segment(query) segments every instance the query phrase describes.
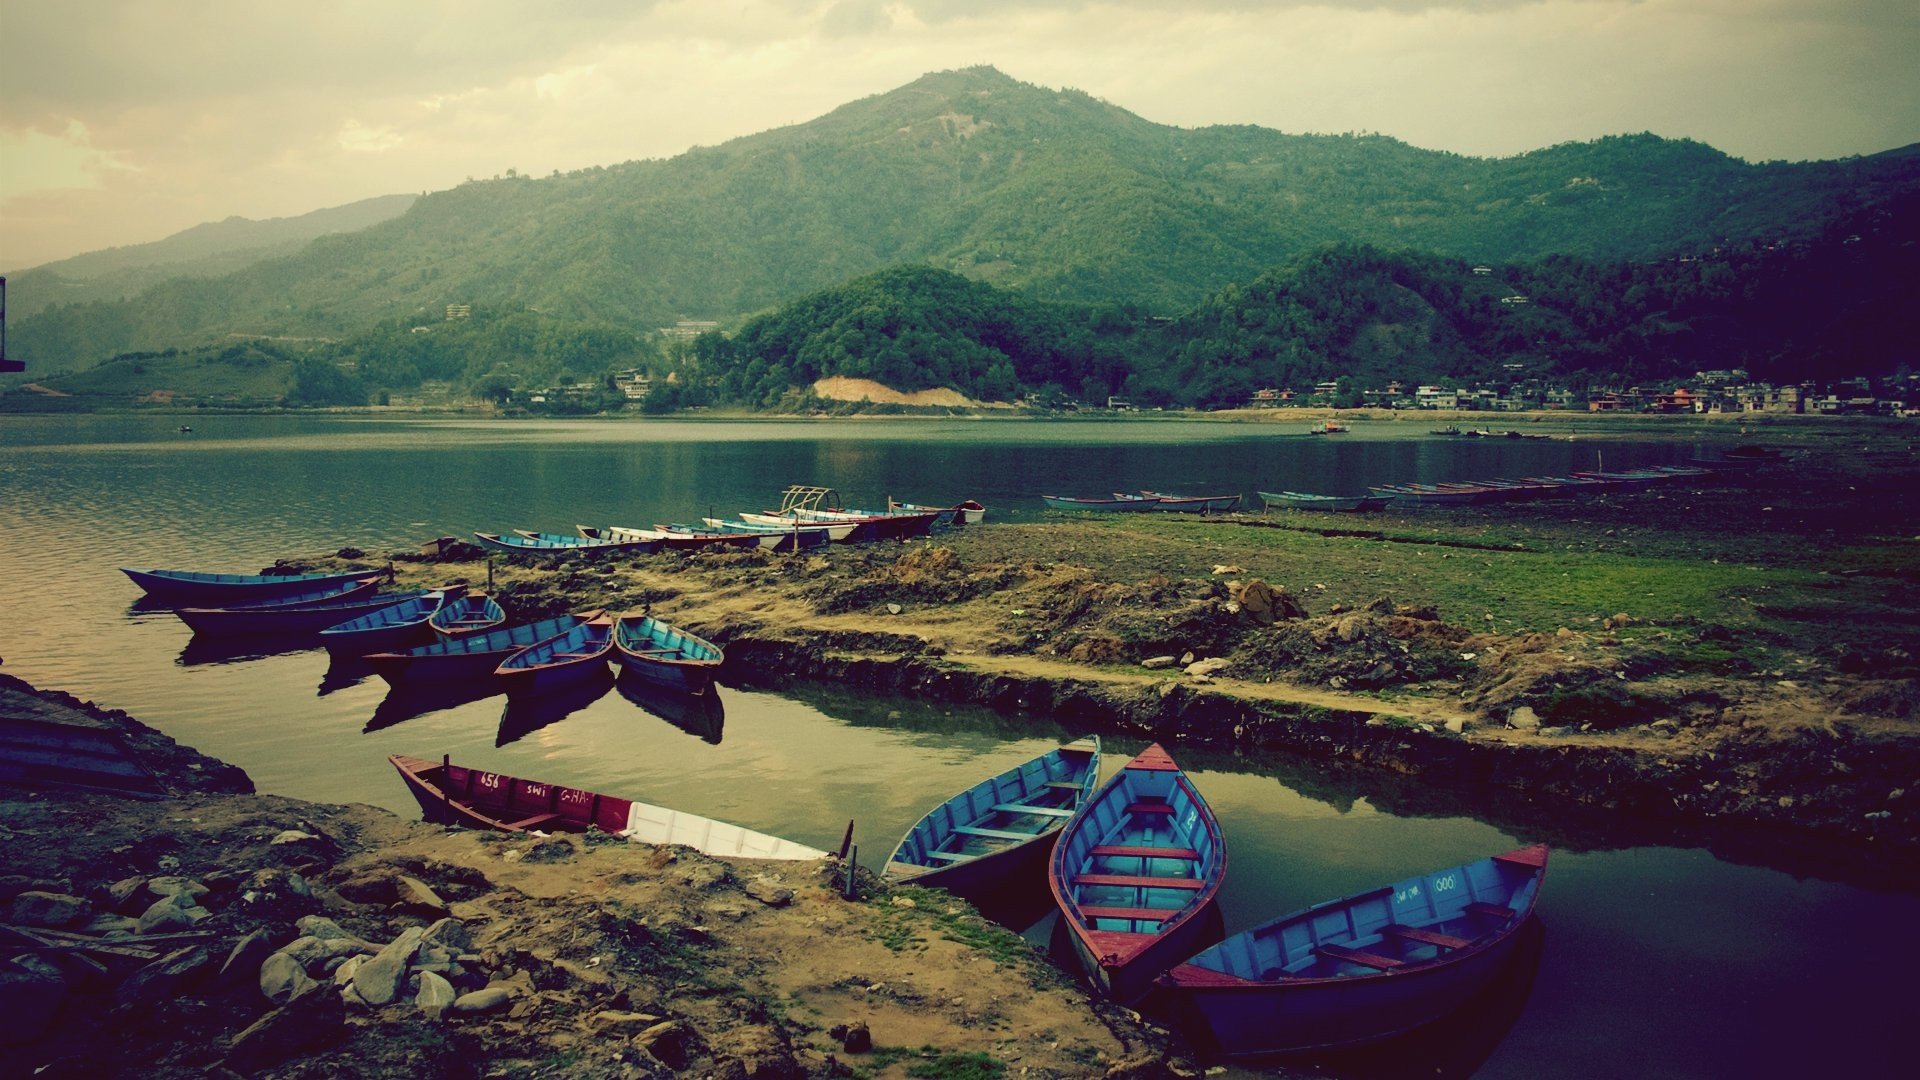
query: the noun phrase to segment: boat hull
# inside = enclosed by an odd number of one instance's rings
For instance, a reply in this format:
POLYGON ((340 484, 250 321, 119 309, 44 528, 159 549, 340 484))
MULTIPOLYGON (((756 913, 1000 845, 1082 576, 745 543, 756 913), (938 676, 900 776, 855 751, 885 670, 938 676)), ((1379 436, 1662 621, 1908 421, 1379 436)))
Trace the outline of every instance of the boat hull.
POLYGON ((1225 839, 1210 808, 1167 753, 1155 744, 1131 761, 1103 786, 1060 834, 1049 864, 1049 883, 1078 963, 1096 987, 1123 1004, 1142 998, 1158 974, 1193 951, 1215 927, 1214 904, 1226 872, 1225 839))
POLYGON ((615 625, 613 659, 621 671, 665 689, 696 695, 708 693, 724 658, 722 650, 703 639, 645 615, 621 617, 615 625))
POLYGON ((601 612, 593 612, 562 616, 530 624, 449 638, 402 652, 373 653, 363 657, 375 673, 396 687, 415 687, 492 680, 500 663, 515 652, 566 631, 601 612))
POLYGON ((156 603, 177 607, 223 607, 282 598, 359 580, 381 571, 363 570, 295 575, 255 575, 221 574, 154 569, 150 570, 122 568, 122 572, 145 591, 148 598, 156 603))
POLYGON ((245 635, 281 636, 316 635, 326 629, 416 597, 420 593, 411 592, 371 596, 339 602, 286 606, 204 608, 180 608, 175 614, 198 635, 209 637, 231 637, 245 635))
POLYGON ((613 618, 601 614, 553 637, 526 647, 508 656, 495 670, 505 683, 509 697, 550 693, 604 676, 613 650, 613 618))
POLYGON ((1123 499, 1084 499, 1047 495, 1040 496, 1048 509, 1058 510, 1115 512, 1148 512, 1158 509, 1160 500, 1143 497, 1123 499))
POLYGON ((890 857, 883 874, 890 882, 942 889, 982 906, 1011 899, 1010 891, 1030 892, 1041 874, 1053 845, 1066 822, 1091 796, 1098 779, 1099 739, 1090 737, 1047 752, 962 791, 932 809, 908 831, 890 857), (982 836, 961 832, 957 826, 1015 835, 982 836), (1030 812, 1002 807, 1032 807, 1030 812))
POLYGON ((1242 932, 1174 967, 1156 982, 1162 1003, 1207 1049, 1224 1056, 1254 1056, 1341 1048, 1385 1039, 1440 1020, 1491 983, 1504 969, 1536 904, 1549 853, 1542 844, 1307 908, 1242 932))

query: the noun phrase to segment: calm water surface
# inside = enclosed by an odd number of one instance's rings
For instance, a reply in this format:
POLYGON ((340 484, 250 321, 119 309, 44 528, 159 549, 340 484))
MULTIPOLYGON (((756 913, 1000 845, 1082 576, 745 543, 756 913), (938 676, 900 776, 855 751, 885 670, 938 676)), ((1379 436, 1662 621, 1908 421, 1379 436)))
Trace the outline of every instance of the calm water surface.
MULTIPOLYGON (((836 486, 853 502, 982 500, 998 521, 1040 518, 1039 493, 1097 496, 1114 490, 1360 492, 1370 483, 1557 471, 1596 465, 1596 445, 1560 440, 1445 440, 1408 421, 1321 439, 1276 438, 1274 428, 1182 421, 1041 424, 980 421, 716 422, 482 422, 193 416, 193 433, 177 433, 178 417, 0 417, 0 655, 9 674, 129 712, 182 742, 244 767, 263 791, 316 800, 365 802, 417 815, 385 755, 451 756, 505 772, 642 798, 828 847, 854 817, 864 864, 877 865, 909 823, 950 793, 1077 733, 977 710, 856 697, 825 688, 720 690, 722 714, 689 715, 603 687, 599 696, 524 710, 493 697, 424 710, 316 649, 252 657, 196 643, 172 614, 132 611, 137 594, 118 566, 254 571, 278 558, 355 546, 374 553, 415 548, 425 538, 522 527, 568 531, 575 522, 640 524, 762 507, 790 482, 836 486)), ((1493 812, 1419 798, 1403 779, 1296 763, 1257 765, 1176 751, 1223 821, 1233 863, 1222 905, 1230 932, 1300 906, 1545 838, 1557 844, 1542 907, 1544 931, 1530 992, 1520 973, 1509 1002, 1491 1005, 1477 1042, 1339 1062, 1353 1074, 1525 1077, 1891 1075, 1914 996, 1886 961, 1920 924, 1920 896, 1872 882, 1833 882, 1721 859, 1701 848, 1631 844, 1529 807, 1493 812)), ((1605 444, 1608 468, 1680 460, 1682 448, 1605 444)), ((1139 748, 1109 739, 1109 769, 1139 748)))

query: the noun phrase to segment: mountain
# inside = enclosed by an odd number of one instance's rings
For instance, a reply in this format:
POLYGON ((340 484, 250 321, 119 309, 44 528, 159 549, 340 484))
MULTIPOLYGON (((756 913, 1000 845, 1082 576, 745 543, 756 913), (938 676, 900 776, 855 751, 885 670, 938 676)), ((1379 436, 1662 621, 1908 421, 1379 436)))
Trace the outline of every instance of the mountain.
POLYGON ((132 298, 153 285, 174 277, 212 278, 227 275, 265 259, 291 255, 317 236, 358 230, 403 214, 418 196, 390 194, 292 217, 256 220, 239 217, 198 225, 157 241, 88 253, 8 274, 10 311, 15 320, 25 319, 55 304, 109 301, 132 298))
POLYGON ((1246 126, 1182 129, 1156 124, 1077 91, 1032 87, 986 67, 932 74, 891 92, 851 103, 815 120, 679 155, 535 179, 511 175, 421 197, 403 215, 351 233, 330 235, 222 278, 168 280, 127 301, 66 305, 17 321, 13 349, 39 370, 86 365, 120 351, 192 344, 232 334, 341 338, 388 319, 430 321, 448 304, 534 309, 550 317, 646 330, 682 317, 733 320, 894 265, 928 264, 1044 300, 1135 302, 1170 313, 1327 243, 1360 243, 1476 261, 1517 261, 1559 252, 1594 259, 1651 259, 1730 242, 1805 237, 1835 215, 1920 186, 1920 153, 1913 148, 1844 162, 1746 164, 1697 143, 1639 135, 1568 144, 1510 158, 1481 159, 1419 149, 1379 136, 1299 136, 1246 126))

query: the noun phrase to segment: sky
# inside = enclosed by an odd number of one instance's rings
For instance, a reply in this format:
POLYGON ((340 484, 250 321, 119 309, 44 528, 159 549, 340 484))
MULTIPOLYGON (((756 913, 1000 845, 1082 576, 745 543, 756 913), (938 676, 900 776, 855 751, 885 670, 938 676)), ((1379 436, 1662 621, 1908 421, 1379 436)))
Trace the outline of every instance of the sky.
POLYGON ((1026 83, 1081 90, 1157 123, 1187 127, 1249 123, 1290 133, 1377 132, 1426 148, 1493 157, 1622 132, 1693 138, 1750 161, 1845 158, 1920 142, 1920 3, 1915 0, 716 0, 67 0, 0 0, 0 270, 19 270, 87 251, 154 240, 206 221, 290 216, 384 194, 438 190, 512 170, 533 175, 659 157, 806 120, 936 71, 986 64, 1026 83))

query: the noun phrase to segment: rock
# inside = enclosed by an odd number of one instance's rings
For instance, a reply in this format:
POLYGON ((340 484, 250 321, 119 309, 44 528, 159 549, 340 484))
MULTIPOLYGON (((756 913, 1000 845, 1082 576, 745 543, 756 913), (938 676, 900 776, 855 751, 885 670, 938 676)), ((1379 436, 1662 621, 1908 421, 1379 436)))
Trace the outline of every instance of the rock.
POLYGON ((352 956, 344 959, 339 966, 334 969, 331 978, 335 986, 343 988, 350 986, 359 967, 371 957, 365 956, 352 956))
POLYGON ((429 885, 409 875, 398 875, 395 880, 395 895, 394 906, 409 913, 430 917, 446 917, 448 913, 447 905, 429 885))
POLYGON ((572 841, 561 837, 552 837, 536 843, 522 853, 521 857, 524 861, 532 863, 547 863, 568 861, 575 856, 576 850, 572 841))
POLYGON ((315 984, 295 957, 285 952, 274 952, 259 967, 258 984, 262 995, 275 1004, 280 1005, 311 989, 315 984))
POLYGON ((604 1035, 630 1037, 661 1022, 662 1018, 656 1014, 609 1010, 594 1014, 589 1021, 590 1026, 597 1032, 604 1035))
POLYGON ((440 1019, 456 1000, 456 995, 450 983, 439 975, 432 972, 422 972, 420 976, 420 987, 415 999, 416 1009, 434 1019, 440 1019))
POLYGON ((422 946, 444 948, 457 955, 468 952, 473 947, 473 940, 470 932, 464 923, 456 918, 447 917, 436 921, 426 928, 422 938, 422 946))
POLYGON ((224 1063, 227 1068, 243 1074, 258 1072, 296 1055, 316 1050, 338 1039, 344 1031, 344 1007, 339 998, 331 993, 307 992, 269 1013, 235 1036, 229 1047, 224 1063))
POLYGON ((1232 662, 1226 658, 1215 657, 1188 663, 1183 669, 1187 675, 1199 677, 1210 676, 1230 666, 1232 662))
POLYGON ((251 979, 257 981, 260 971, 270 956, 275 952, 272 935, 266 929, 257 929, 241 939, 231 948, 214 976, 216 984, 223 987, 237 986, 251 979))
POLYGON ((709 1040, 709 1055, 715 1058, 728 1059, 738 1063, 738 1070, 728 1067, 722 1069, 721 1075, 743 1076, 748 1080, 802 1080, 806 1073, 796 1059, 790 1044, 782 1032, 775 1027, 754 1025, 731 1028, 709 1040))
POLYGON ((0 1045, 13 1045, 33 1042, 39 1039, 50 1026, 69 990, 68 979, 60 969, 40 956, 26 952, 0 964, 0 1026, 0 1045))
POLYGON ((43 884, 25 875, 15 874, 0 875, 0 902, 9 904, 22 892, 38 889, 45 891, 63 891, 63 888, 42 889, 43 884))
POLYGON ((887 612, 892 615, 900 615, 903 611, 903 607, 897 603, 887 603, 886 608, 887 612))
POLYGON ((1466 729, 1467 722, 1464 718, 1458 717, 1454 717, 1446 720, 1444 725, 1446 730, 1453 734, 1463 734, 1466 729))
POLYGON ((794 896, 793 890, 785 887, 770 879, 762 877, 753 879, 744 884, 743 890, 750 897, 770 907, 784 907, 790 903, 794 896))
POLYGON ((453 1003, 452 1008, 454 1012, 472 1015, 482 1015, 499 1011, 507 1007, 512 1001, 512 993, 506 988, 496 984, 459 996, 453 1003))
POLYGON ((331 919, 317 915, 306 915, 297 920, 295 924, 301 936, 322 939, 338 939, 354 937, 331 919))
POLYGON ((839 1040, 844 1050, 850 1053, 866 1053, 872 1051, 873 1043, 869 1025, 864 1021, 857 1021, 843 1027, 838 1025, 829 1033, 839 1040))
POLYGON ((320 841, 319 837, 314 834, 295 829, 289 829, 277 834, 269 843, 274 846, 303 843, 313 841, 320 841))
POLYGON ((116 1007, 151 1008, 180 996, 204 978, 213 966, 212 956, 204 947, 195 945, 181 948, 145 965, 120 984, 115 993, 116 1007))
POLYGON ((1172 667, 1176 661, 1175 657, 1168 655, 1162 655, 1141 660, 1141 667, 1156 670, 1172 667))
POLYGON ((614 980, 607 972, 595 967, 563 958, 558 958, 553 961, 553 968, 558 972, 565 974, 573 985, 605 991, 609 991, 613 988, 614 980))
POLYGON ((165 898, 185 892, 191 894, 197 903, 200 897, 208 894, 211 890, 199 881, 178 875, 165 875, 148 879, 146 886, 147 891, 156 898, 165 898))
POLYGON ((199 909, 191 893, 182 892, 155 901, 138 917, 137 932, 142 934, 163 933, 189 929, 198 921, 191 913, 199 909))
POLYGON ((1534 709, 1529 706, 1520 706, 1510 713, 1507 721, 1509 726, 1516 729, 1538 731, 1541 726, 1541 722, 1534 709))
POLYGON ((1304 607, 1283 588, 1277 589, 1260 579, 1252 579, 1233 591, 1233 598, 1240 605, 1243 616, 1259 625, 1270 625, 1279 621, 1303 618, 1306 614, 1304 607))
POLYGON ((138 910, 142 910, 151 902, 144 899, 146 879, 138 876, 123 879, 114 883, 109 887, 108 892, 114 910, 131 914, 138 910))
POLYGON ((655 1025, 634 1036, 629 1045, 651 1054, 669 1067, 677 1071, 686 1068, 690 1050, 697 1044, 697 1035, 692 1027, 683 1020, 670 1020, 655 1025))
POLYGON ((63 929, 85 921, 91 914, 91 904, 86 899, 62 893, 34 890, 20 892, 13 900, 10 921, 16 924, 49 929, 63 929))
POLYGON ((101 914, 94 917, 78 928, 77 932, 91 936, 131 935, 137 932, 138 921, 129 917, 107 914, 101 914))
POLYGON ((355 973, 353 987, 371 1005, 382 1006, 394 1001, 424 932, 420 927, 410 927, 383 948, 371 959, 362 963, 355 973))
POLYGON ((380 946, 352 937, 329 938, 301 937, 289 943, 279 951, 289 954, 311 974, 324 970, 330 962, 356 955, 376 953, 380 946))
POLYGON ((1193 652, 1189 651, 1182 654, 1178 663, 1183 666, 1191 664, 1197 659, 1193 652))

